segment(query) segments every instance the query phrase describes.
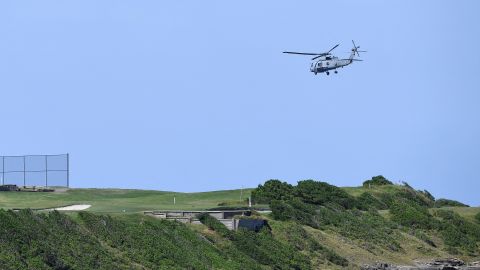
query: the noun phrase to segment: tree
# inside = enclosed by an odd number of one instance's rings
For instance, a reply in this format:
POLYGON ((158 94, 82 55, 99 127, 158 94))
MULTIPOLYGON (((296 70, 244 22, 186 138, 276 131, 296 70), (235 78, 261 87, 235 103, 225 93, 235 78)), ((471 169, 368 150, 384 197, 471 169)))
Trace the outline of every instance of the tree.
POLYGON ((382 175, 378 175, 373 177, 369 180, 364 181, 363 184, 364 187, 376 186, 387 185, 392 185, 394 184, 383 176, 382 175))
POLYGON ((288 200, 293 198, 294 188, 293 186, 285 182, 279 180, 273 179, 265 182, 264 185, 259 185, 256 189, 252 191, 252 198, 254 202, 259 203, 269 203, 273 200, 288 200))

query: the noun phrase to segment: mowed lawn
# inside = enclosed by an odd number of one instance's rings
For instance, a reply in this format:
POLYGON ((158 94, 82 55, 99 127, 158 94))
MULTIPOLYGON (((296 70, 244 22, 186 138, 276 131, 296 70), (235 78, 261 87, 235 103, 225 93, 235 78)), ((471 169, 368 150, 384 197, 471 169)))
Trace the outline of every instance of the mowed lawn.
MULTIPOLYGON (((112 189, 70 189, 65 191, 59 192, 42 193, 38 192, 0 192, 0 208, 6 209, 19 208, 44 208, 57 207, 74 204, 89 204, 93 206, 87 211, 106 213, 128 213, 139 212, 147 210, 173 210, 177 209, 186 210, 199 210, 218 207, 219 203, 226 202, 230 204, 246 204, 240 202, 241 190, 230 190, 194 193, 180 193, 146 190, 112 189), (174 206, 174 196, 176 202, 174 206)), ((247 199, 250 194, 252 189, 243 189, 243 199, 247 199)))

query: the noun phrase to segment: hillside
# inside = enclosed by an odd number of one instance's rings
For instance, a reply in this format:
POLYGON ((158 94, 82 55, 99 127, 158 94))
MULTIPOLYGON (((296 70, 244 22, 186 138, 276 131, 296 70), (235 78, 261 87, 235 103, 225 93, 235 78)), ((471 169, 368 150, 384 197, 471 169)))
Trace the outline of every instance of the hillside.
POLYGON ((17 212, 0 209, 0 269, 221 269, 358 269, 363 265, 380 261, 403 265, 411 265, 416 261, 426 261, 436 258, 457 257, 467 261, 480 260, 480 207, 459 207, 461 202, 435 199, 429 192, 416 190, 407 185, 394 185, 376 177, 374 182, 358 187, 339 188, 326 183, 309 180, 292 185, 276 180, 271 180, 255 189, 243 190, 243 199, 251 195, 256 203, 271 208, 272 214, 256 214, 256 218, 268 219, 271 228, 257 233, 245 231, 230 232, 214 219, 207 219, 203 225, 186 225, 175 222, 155 219, 141 214, 141 210, 162 209, 203 209, 216 207, 220 205, 233 206, 245 205, 240 199, 240 190, 194 193, 175 193, 177 203, 173 205, 173 192, 129 190, 73 189, 64 192, 46 193, 0 193, 0 208, 32 208, 49 207, 79 203, 88 203, 94 205, 86 212, 62 214, 57 212, 36 212, 28 210, 17 212))

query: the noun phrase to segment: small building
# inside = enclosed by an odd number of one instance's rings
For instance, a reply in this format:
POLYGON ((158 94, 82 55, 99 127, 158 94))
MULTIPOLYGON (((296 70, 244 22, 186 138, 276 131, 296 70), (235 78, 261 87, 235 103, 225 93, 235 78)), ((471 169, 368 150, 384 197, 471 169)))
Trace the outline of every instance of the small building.
POLYGON ((8 184, 6 185, 0 185, 0 191, 20 191, 20 190, 17 185, 8 184))
POLYGON ((261 219, 240 219, 237 224, 236 227, 238 229, 242 229, 258 232, 265 227, 271 229, 269 225, 267 220, 261 219))
POLYGON ((178 221, 184 223, 201 224, 197 217, 199 214, 206 213, 215 218, 225 225, 228 229, 233 230, 238 230, 239 219, 235 216, 251 216, 251 210, 229 210, 207 211, 195 211, 173 210, 156 210, 154 211, 144 211, 144 214, 157 218, 178 221))

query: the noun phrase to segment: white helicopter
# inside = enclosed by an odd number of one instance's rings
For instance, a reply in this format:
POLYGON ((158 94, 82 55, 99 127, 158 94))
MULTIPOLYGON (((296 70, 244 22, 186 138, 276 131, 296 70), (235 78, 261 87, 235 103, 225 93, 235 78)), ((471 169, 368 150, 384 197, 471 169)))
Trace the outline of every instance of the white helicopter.
POLYGON ((314 53, 292 52, 282 52, 288 54, 307 55, 316 56, 311 59, 314 60, 311 64, 310 71, 317 75, 317 73, 321 73, 325 72, 328 76, 330 74, 330 70, 334 70, 334 73, 338 73, 337 68, 342 68, 350 64, 354 61, 364 61, 359 59, 355 59, 355 53, 359 58, 359 52, 367 52, 365 51, 359 51, 360 46, 356 46, 352 39, 353 46, 352 51, 348 59, 340 59, 337 57, 332 55, 331 52, 341 44, 336 45, 327 52, 323 53, 314 53))

